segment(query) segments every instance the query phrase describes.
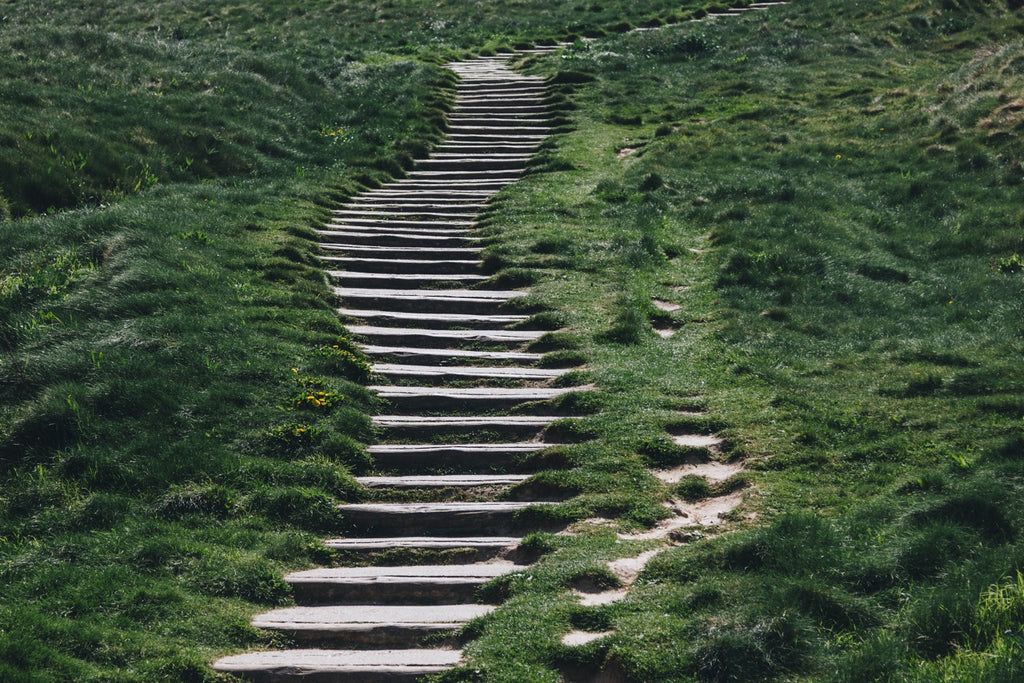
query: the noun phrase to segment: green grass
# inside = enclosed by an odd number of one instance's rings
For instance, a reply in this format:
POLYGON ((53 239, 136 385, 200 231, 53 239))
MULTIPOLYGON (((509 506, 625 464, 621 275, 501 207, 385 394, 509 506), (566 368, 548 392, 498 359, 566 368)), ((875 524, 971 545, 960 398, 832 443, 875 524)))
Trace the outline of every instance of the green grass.
POLYGON ((1023 348, 1020 71, 1024 23, 1008 4, 946 0, 794 3, 769 12, 626 35, 623 24, 687 18, 677 3, 425 3, 408 0, 382 4, 330 2, 179 8, 178 3, 55 5, 37 13, 5 3, 0 143, 0 678, 14 680, 204 680, 216 654, 281 644, 247 626, 252 613, 289 601, 284 571, 334 561, 318 539, 345 531, 334 503, 361 498, 351 476, 368 467, 366 365, 347 340, 316 262, 312 231, 332 202, 399 170, 437 138, 450 82, 438 65, 449 57, 573 34, 611 34, 524 65, 559 82, 567 127, 491 216, 487 266, 507 283, 535 282, 531 301, 549 307, 537 326, 566 327, 538 343, 551 367, 585 364, 601 398, 561 406, 585 416, 563 436, 583 441, 531 459, 543 471, 531 486, 571 498, 544 515, 566 522, 604 515, 617 521, 570 537, 536 533, 525 544, 543 560, 526 574, 493 582, 482 597, 507 598, 507 607, 471 626, 470 665, 443 678, 551 682, 607 669, 632 680, 1011 680, 1020 675, 1023 402, 1018 362, 1023 348), (747 500, 720 535, 670 549, 650 563, 624 602, 586 609, 567 593, 574 586, 615 586, 605 562, 649 550, 652 542, 617 540, 615 529, 640 529, 664 516, 667 496, 700 499, 742 488, 747 500), (684 432, 716 433, 749 473, 721 484, 664 486, 648 473, 695 455, 668 437, 684 432), (561 646, 559 636, 574 628, 615 633, 582 648, 561 646), (662 312, 654 298, 682 306, 662 312))
MULTIPOLYGON (((1019 69, 1024 23, 1001 3, 798 3, 763 14, 578 43, 562 55, 534 64, 538 73, 572 72, 573 128, 546 151, 564 165, 515 187, 497 216, 492 258, 534 267, 548 275, 535 286, 538 298, 560 313, 604 396, 604 412, 587 419, 598 439, 574 451, 572 478, 590 482, 577 517, 606 513, 626 525, 650 522, 667 491, 644 477, 643 466, 669 466, 687 455, 664 436, 669 429, 713 430, 727 439, 727 456, 743 459, 754 487, 728 526, 734 533, 673 548, 649 564, 625 602, 586 611, 615 634, 583 648, 561 648, 551 641, 583 618, 558 610, 531 627, 568 586, 522 583, 470 647, 472 668, 484 667, 487 680, 551 680, 605 668, 633 680, 1011 680, 1020 675, 1018 627, 999 632, 987 625, 994 594, 1009 614, 1021 565, 1021 432, 1024 416, 1018 366, 1023 336, 1019 272, 1013 264, 1022 247, 1019 69), (655 298, 682 306, 668 314, 651 305, 655 298), (652 330, 669 327, 677 333, 665 341, 652 330), (700 419, 679 412, 706 409, 700 419)), ((552 551, 538 575, 590 558, 597 541, 588 533, 552 551)), ((684 480, 673 494, 698 500, 717 491, 702 482, 684 480)), ((643 548, 622 542, 614 554, 633 556, 643 548)))

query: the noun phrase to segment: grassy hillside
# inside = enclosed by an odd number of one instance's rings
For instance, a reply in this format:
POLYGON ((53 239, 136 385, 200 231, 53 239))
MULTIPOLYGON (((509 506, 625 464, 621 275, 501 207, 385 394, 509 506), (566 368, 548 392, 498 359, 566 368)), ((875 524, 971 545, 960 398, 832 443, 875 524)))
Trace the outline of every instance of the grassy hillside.
POLYGON ((361 495, 350 476, 364 468, 372 398, 360 387, 367 370, 336 317, 310 233, 333 200, 395 172, 439 137, 451 80, 438 65, 452 55, 571 35, 613 33, 525 66, 563 81, 575 129, 554 140, 532 174, 493 215, 489 265, 514 280, 534 280, 537 295, 569 329, 556 343, 585 359, 603 396, 584 426, 594 440, 550 455, 544 484, 576 495, 557 512, 568 519, 615 518, 619 527, 585 527, 577 538, 538 534, 529 543, 546 557, 527 577, 490 586, 509 607, 475 625, 470 665, 449 678, 540 682, 611 667, 632 680, 1010 680, 1019 673, 1024 612, 1021 486, 1024 419, 1020 366, 1024 342, 1024 222, 1020 144, 1024 27, 1016 2, 807 0, 759 14, 625 34, 623 26, 684 18, 681 3, 401 2, 179 4, 56 3, 44 11, 4 2, 0 91, 0 671, 4 680, 204 680, 214 654, 274 643, 247 626, 248 614, 289 600, 282 572, 332 559, 317 538, 345 529, 333 505, 361 495), (668 488, 645 472, 686 456, 667 436, 682 429, 720 432, 749 471, 731 484, 748 492, 726 535, 684 544, 654 559, 624 602, 584 609, 567 591, 584 580, 615 585, 603 562, 652 547, 616 539, 614 529, 639 529, 663 515, 662 499, 719 495, 689 482, 668 488), (580 649, 561 646, 559 636, 573 627, 615 633, 580 649), (673 313, 654 308, 652 297, 679 304, 673 313))
MULTIPOLYGON (((595 525, 577 539, 549 536, 536 541, 553 552, 531 578, 506 588, 512 597, 471 648, 491 680, 558 680, 559 675, 610 669, 632 680, 1015 680, 1021 673, 1024 413, 1020 367, 1024 341, 1021 84, 1024 20, 1001 2, 799 2, 763 15, 707 21, 576 45, 535 69, 576 73, 576 128, 547 152, 551 171, 515 188, 494 223, 502 228, 491 258, 541 268, 540 297, 562 312, 606 397, 605 411, 591 421, 600 443, 572 452, 587 477, 589 501, 633 488, 638 466, 673 464, 688 455, 666 441, 672 431, 716 429, 728 437, 728 456, 746 464, 747 499, 732 517, 733 534, 690 542, 658 556, 642 573, 625 602, 581 608, 567 590, 594 576, 615 587, 604 561, 639 554, 649 543, 617 541, 609 529, 595 525), (562 647, 557 639, 572 628, 614 634, 582 647, 562 647), (654 298, 682 306, 672 313, 654 307, 654 298), (669 340, 654 334, 654 328, 677 330, 669 340)), ((686 480, 661 494, 691 500, 728 493, 686 480)), ((596 503, 584 515, 609 512, 596 503)))

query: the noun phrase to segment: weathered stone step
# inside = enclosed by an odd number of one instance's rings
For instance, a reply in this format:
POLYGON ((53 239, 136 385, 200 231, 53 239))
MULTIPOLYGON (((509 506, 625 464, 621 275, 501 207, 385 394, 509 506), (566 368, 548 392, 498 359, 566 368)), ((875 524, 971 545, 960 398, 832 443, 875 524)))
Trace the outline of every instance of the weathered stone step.
MULTIPOLYGON (((495 315, 432 313, 421 313, 343 307, 336 309, 340 314, 374 324, 363 326, 358 333, 382 342, 388 339, 396 341, 434 347, 449 345, 456 346, 480 342, 485 343, 520 344, 540 337, 515 336, 521 331, 500 330, 491 328, 524 322, 530 318, 525 315, 495 315), (388 326, 398 326, 398 332, 388 326), (457 330, 447 328, 467 328, 457 330), (409 336, 401 338, 401 333, 409 336), (419 327, 406 327, 413 324, 419 327)), ((542 332, 529 331, 533 334, 542 335, 542 332)))
POLYGON ((510 536, 459 537, 448 537, 409 536, 405 537, 360 538, 343 538, 324 540, 324 546, 341 553, 363 555, 374 555, 390 551, 417 551, 430 552, 463 551, 460 555, 465 554, 487 557, 496 555, 512 549, 519 545, 521 538, 510 536))
POLYGON ((370 356, 392 358, 407 360, 420 360, 428 362, 438 362, 443 360, 466 359, 488 361, 505 361, 515 363, 532 363, 540 360, 543 354, 522 352, 504 351, 484 351, 460 349, 444 349, 397 346, 361 345, 361 351, 370 356))
POLYGON ((453 378, 488 378, 542 381, 556 378, 567 373, 569 369, 554 369, 523 367, 450 366, 399 364, 391 363, 375 363, 372 367, 375 374, 394 377, 436 378, 440 379, 453 378))
POLYGON ((459 330, 416 328, 398 328, 363 325, 348 325, 348 329, 351 333, 379 341, 390 340, 437 348, 442 347, 456 347, 475 343, 517 345, 538 339, 543 335, 544 331, 525 330, 479 329, 459 330))
POLYGON ((477 260, 378 258, 346 257, 320 257, 321 261, 333 266, 342 266, 353 271, 379 273, 399 273, 416 272, 428 274, 462 274, 467 275, 479 273, 481 261, 477 260))
POLYGON ((515 125, 499 125, 495 122, 487 122, 477 123, 460 121, 449 125, 448 130, 452 136, 480 135, 485 134, 502 136, 506 139, 521 139, 529 137, 536 140, 539 135, 541 140, 550 132, 550 128, 543 125, 526 125, 522 123, 515 125))
POLYGON ((355 477, 362 486, 369 488, 408 488, 413 489, 436 488, 467 488, 513 486, 527 480, 530 475, 495 474, 462 474, 458 475, 414 475, 392 476, 369 476, 355 477))
POLYGON ((372 385, 368 387, 380 398, 387 400, 392 407, 406 411, 431 410, 481 410, 510 408, 525 402, 544 401, 553 399, 570 392, 584 390, 580 388, 515 388, 493 387, 453 388, 448 387, 372 385))
MULTIPOLYGON (((466 132, 453 132, 449 134, 449 141, 456 143, 461 143, 465 142, 477 144, 486 144, 503 145, 514 141, 503 135, 493 133, 464 131, 466 132)), ((544 139, 548 138, 546 134, 532 135, 524 135, 517 136, 516 140, 527 142, 537 147, 544 139)))
POLYGON ((414 197, 398 198, 374 197, 363 195, 358 200, 343 205, 335 211, 364 210, 373 211, 394 211, 412 214, 425 211, 450 213, 457 215, 474 214, 487 207, 486 203, 469 198, 455 197, 444 197, 433 200, 426 200, 414 197))
POLYGON ((464 247, 472 245, 475 241, 473 237, 462 235, 441 236, 436 234, 424 234, 409 232, 343 231, 335 231, 319 230, 322 240, 322 245, 329 244, 333 240, 338 240, 348 244, 356 244, 401 247, 420 247, 430 249, 452 247, 464 247))
POLYGON ((459 628, 473 619, 488 614, 496 608, 488 605, 463 604, 459 605, 397 606, 357 605, 335 606, 312 606, 284 608, 258 615, 251 622, 254 627, 276 631, 301 642, 330 644, 342 647, 370 647, 377 649, 396 646, 403 647, 416 646, 424 636, 459 628))
POLYGON ((482 432, 508 437, 526 438, 535 436, 548 425, 563 418, 559 416, 492 416, 430 417, 411 415, 380 415, 370 418, 374 425, 397 437, 430 437, 443 434, 468 434, 482 432))
POLYGON ((475 98, 481 100, 505 100, 526 101, 530 100, 543 101, 548 95, 548 85, 542 82, 530 83, 481 83, 464 83, 456 86, 456 101, 464 101, 468 98, 475 98))
POLYGON ((433 181, 492 181, 503 180, 511 182, 519 177, 525 164, 517 164, 515 168, 483 169, 469 169, 443 170, 421 169, 413 170, 407 176, 409 180, 418 181, 422 180, 433 181))
POLYGON ((528 161, 531 156, 530 152, 510 152, 506 153, 496 152, 485 146, 478 146, 471 149, 463 149, 451 152, 436 150, 429 161, 450 160, 464 160, 468 162, 479 162, 491 160, 496 162, 513 161, 528 161))
POLYGON ((370 191, 360 196, 360 201, 395 201, 399 199, 403 201, 428 201, 434 203, 441 203, 480 202, 491 196, 490 192, 480 190, 451 188, 443 190, 411 187, 405 188, 381 187, 370 191))
POLYGON ((477 113, 492 114, 497 113, 511 115, 548 115, 550 111, 549 107, 539 99, 529 100, 530 99, 497 100, 488 98, 470 97, 461 97, 456 100, 455 113, 477 113))
POLYGON ((550 125, 550 118, 533 115, 526 115, 515 117, 505 115, 499 112, 489 115, 468 112, 466 113, 453 113, 448 116, 448 123, 450 127, 457 126, 469 126, 500 127, 504 129, 511 127, 515 129, 525 128, 544 127, 550 125))
POLYGON ((352 567, 322 568, 292 573, 285 576, 285 581, 291 586, 295 600, 299 605, 347 605, 456 604, 472 602, 477 589, 489 580, 526 568, 511 562, 445 565, 424 565, 389 567, 352 567))
POLYGON ((435 151, 440 154, 449 153, 453 154, 462 153, 478 154, 489 152, 529 156, 539 144, 535 141, 530 140, 508 141, 497 143, 482 143, 469 141, 447 140, 437 147, 435 151))
POLYGON ((371 535, 382 535, 388 533, 416 535, 457 536, 486 530, 497 535, 512 535, 537 529, 532 521, 522 519, 521 513, 529 507, 553 505, 549 502, 499 502, 381 503, 349 504, 339 506, 343 519, 356 527, 360 533, 371 535))
POLYGON ((470 285, 488 280, 490 276, 456 273, 412 273, 390 272, 360 272, 345 270, 327 270, 327 274, 335 283, 350 287, 373 287, 385 284, 394 288, 419 288, 452 283, 470 285))
POLYGON ((439 233, 464 234, 476 224, 474 220, 416 220, 401 218, 383 218, 363 215, 360 217, 340 217, 330 219, 325 225, 334 230, 351 227, 365 231, 375 228, 385 229, 389 231, 397 230, 406 231, 418 230, 419 231, 439 233))
POLYGON ((440 189, 447 192, 456 189, 499 190, 510 184, 511 180, 502 178, 490 179, 442 179, 420 178, 405 178, 389 182, 385 187, 402 189, 412 187, 417 190, 440 189))
POLYGON ((555 446, 556 444, 537 442, 515 442, 507 443, 416 444, 376 444, 368 447, 367 451, 380 469, 404 470, 428 467, 456 467, 463 471, 483 471, 500 470, 513 465, 524 456, 555 446))
POLYGON ((372 306, 378 309, 411 312, 437 311, 482 314, 498 314, 505 304, 513 299, 524 296, 526 292, 515 290, 485 290, 453 289, 447 290, 334 287, 332 291, 349 305, 359 304, 372 306))
POLYGON ((497 91, 508 90, 515 91, 520 90, 529 91, 534 90, 546 91, 548 84, 545 78, 537 76, 525 77, 509 70, 506 65, 503 75, 490 79, 463 77, 455 86, 457 92, 497 91), (507 76, 512 73, 511 79, 507 76))
POLYGON ((442 672, 458 665, 462 656, 460 650, 429 649, 345 650, 310 649, 293 649, 291 650, 254 652, 222 658, 213 664, 214 671, 231 674, 256 683, 283 683, 298 680, 304 683, 357 683, 410 682, 419 680, 424 676, 442 672))
POLYGON ((477 255, 482 251, 482 247, 448 247, 440 249, 404 247, 394 246, 379 246, 371 244, 349 244, 342 242, 320 243, 321 250, 333 253, 344 253, 349 257, 368 258, 384 260, 393 258, 400 259, 417 259, 435 261, 442 261, 452 259, 471 258, 477 255))
POLYGON ((408 220, 412 218, 425 219, 458 219, 475 216, 484 205, 473 205, 473 208, 452 207, 445 210, 433 210, 426 208, 421 204, 394 205, 352 204, 343 209, 334 209, 331 214, 341 221, 352 218, 395 220, 408 220))
POLYGON ((512 171, 522 171, 525 167, 530 155, 519 155, 502 158, 464 155, 458 154, 437 154, 434 158, 417 163, 417 168, 424 171, 465 172, 483 172, 499 170, 512 171))

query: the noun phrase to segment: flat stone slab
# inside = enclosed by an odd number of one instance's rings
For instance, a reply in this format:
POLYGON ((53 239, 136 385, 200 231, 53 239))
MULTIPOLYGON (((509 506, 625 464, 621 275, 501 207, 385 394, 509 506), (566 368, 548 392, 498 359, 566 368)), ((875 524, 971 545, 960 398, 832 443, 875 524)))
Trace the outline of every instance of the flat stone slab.
POLYGON ((332 605, 283 608, 255 616, 251 622, 252 626, 282 632, 298 640, 353 644, 412 645, 428 634, 459 628, 472 620, 494 611, 495 606, 470 604, 445 604, 437 605, 332 605))
POLYGON ((519 400, 524 401, 551 399, 582 388, 519 388, 485 387, 457 388, 379 385, 369 385, 368 388, 384 398, 411 397, 431 397, 461 399, 486 399, 490 398, 519 400))
POLYGON ((394 246, 385 246, 370 244, 350 244, 342 242, 320 243, 321 250, 328 252, 339 252, 348 257, 362 257, 380 259, 412 258, 426 260, 447 260, 463 258, 474 258, 481 252, 483 248, 470 246, 434 248, 424 247, 394 246))
POLYGON ((567 373, 569 369, 551 369, 512 367, 450 366, 412 365, 387 363, 373 363, 372 372, 379 374, 398 377, 438 378, 451 377, 474 378, 491 378, 521 380, 546 380, 556 378, 567 373))
POLYGON ((527 519, 520 518, 519 513, 533 506, 547 506, 555 503, 547 502, 488 501, 482 502, 388 503, 344 504, 338 507, 344 520, 369 535, 378 536, 389 533, 443 536, 462 536, 486 529, 500 535, 508 535, 525 531, 532 527, 527 519))
MULTIPOLYGON (((382 232, 356 231, 326 231, 322 230, 318 233, 325 238, 336 238, 350 244, 358 244, 382 246, 423 248, 432 249, 455 247, 464 247, 472 244, 477 238, 464 235, 457 235, 445 236, 434 234, 417 234, 411 231, 405 232, 394 231, 382 232)), ((322 247, 332 242, 325 240, 320 243, 322 247)))
MULTIPOLYGON (((395 338, 409 342, 439 344, 480 343, 492 343, 515 344, 529 342, 540 338, 545 333, 541 331, 480 329, 462 330, 443 330, 419 328, 385 327, 362 325, 348 325, 348 329, 351 333, 368 337, 380 337, 395 338)), ((450 321, 456 324, 460 321, 450 321)), ((393 317, 392 320, 400 320, 393 317)))
POLYGON ((457 220, 424 220, 390 219, 364 215, 363 217, 346 217, 329 220, 327 225, 332 226, 386 227, 390 228, 394 227, 427 229, 434 230, 446 228, 464 229, 473 227, 475 221, 457 220))
POLYGON ((494 315, 502 312, 502 306, 513 299, 520 298, 527 294, 523 291, 452 289, 406 289, 335 286, 332 291, 344 301, 355 301, 387 310, 398 310, 410 312, 452 312, 494 315))
POLYGON ((524 568, 507 561, 500 562, 446 565, 424 565, 385 567, 355 567, 323 568, 293 573, 286 576, 285 580, 290 585, 298 603, 308 605, 333 605, 354 604, 358 605, 457 604, 472 602, 477 589, 486 582, 524 568))
POLYGON ((421 286, 432 283, 458 283, 469 284, 482 282, 488 280, 488 276, 460 273, 436 273, 364 272, 349 270, 326 270, 327 275, 335 281, 362 285, 367 287, 371 287, 376 284, 387 284, 391 285, 402 284, 421 286))
POLYGON ((429 289, 419 290, 412 290, 381 288, 336 288, 336 293, 343 296, 354 296, 404 299, 415 298, 430 300, 436 299, 455 300, 469 300, 506 301, 524 296, 528 293, 520 290, 477 290, 465 289, 433 290, 429 289))
POLYGON ((556 388, 537 388, 533 387, 519 388, 489 387, 455 388, 440 386, 407 386, 371 385, 367 387, 378 396, 405 410, 436 410, 446 408, 458 409, 471 407, 480 410, 487 408, 506 408, 525 402, 550 400, 574 391, 585 391, 586 387, 556 388))
POLYGON ((370 446, 367 450, 379 467, 402 469, 414 467, 428 467, 439 466, 456 467, 465 472, 487 471, 493 468, 503 468, 513 464, 523 456, 546 449, 558 444, 534 442, 516 442, 514 443, 498 443, 430 444, 381 444, 370 446))
POLYGON ((454 487, 459 488, 489 486, 511 486, 527 480, 531 475, 512 475, 508 474, 494 475, 464 475, 416 475, 394 476, 368 476, 356 477, 356 481, 361 485, 368 488, 435 488, 454 487))
POLYGON ((460 650, 427 649, 352 650, 296 649, 295 650, 254 652, 221 658, 212 667, 215 671, 237 675, 262 683, 299 680, 311 683, 336 683, 340 680, 351 681, 407 681, 455 667, 461 662, 462 654, 460 650))
POLYGON ((291 584, 304 582, 339 581, 352 581, 365 583, 402 581, 410 579, 420 580, 459 581, 466 579, 485 581, 525 569, 526 565, 520 565, 510 562, 493 562, 487 563, 444 565, 426 565, 387 567, 348 567, 322 568, 291 573, 285 576, 285 580, 291 584))
POLYGON ((449 426, 480 428, 499 428, 503 426, 519 426, 542 427, 564 418, 557 416, 503 416, 429 417, 410 415, 378 415, 371 418, 373 424, 383 427, 426 426, 442 427, 449 426))
POLYGON ((397 346, 362 345, 361 350, 366 354, 372 356, 388 356, 405 358, 450 359, 458 358, 488 360, 500 360, 527 363, 535 362, 541 359, 544 354, 508 351, 483 351, 459 349, 447 349, 425 348, 397 346))
POLYGON ((320 260, 331 265, 346 266, 345 272, 353 271, 363 273, 369 272, 393 274, 420 273, 436 276, 438 274, 464 274, 476 277, 481 264, 479 260, 431 259, 340 257, 322 256, 320 260))
POLYGON ((397 549, 416 549, 440 551, 465 548, 482 549, 500 549, 516 547, 522 538, 509 536, 477 537, 442 537, 410 536, 412 537, 356 538, 330 539, 323 542, 325 546, 336 550, 361 552, 397 549))

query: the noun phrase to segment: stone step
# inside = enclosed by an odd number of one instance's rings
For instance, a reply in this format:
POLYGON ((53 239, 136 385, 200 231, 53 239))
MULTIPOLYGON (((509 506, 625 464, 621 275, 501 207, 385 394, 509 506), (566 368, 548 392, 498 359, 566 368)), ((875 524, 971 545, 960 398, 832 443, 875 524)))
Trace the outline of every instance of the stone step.
POLYGON ((368 305, 378 309, 409 312, 450 312, 484 314, 499 314, 507 302, 524 296, 526 292, 515 290, 484 290, 454 289, 446 290, 342 287, 334 287, 333 292, 349 305, 368 305))
POLYGON ((354 683, 413 682, 424 676, 443 672, 458 665, 462 656, 460 650, 433 649, 341 650, 313 649, 291 649, 293 650, 253 652, 221 658, 212 665, 215 671, 234 675, 256 683, 279 683, 298 680, 304 683, 354 683))
POLYGON ((517 129, 524 127, 546 127, 550 125, 550 118, 534 115, 510 116, 501 112, 496 112, 492 114, 470 113, 453 113, 448 116, 448 127, 459 126, 469 126, 500 127, 504 129, 510 127, 517 129))
POLYGON ((398 199, 405 201, 427 201, 434 203, 486 202, 492 193, 482 190, 449 188, 440 190, 414 187, 404 188, 383 187, 371 190, 360 196, 360 201, 394 201, 398 199))
POLYGON ((350 331, 382 341, 388 340, 430 347, 457 346, 475 343, 502 344, 520 344, 537 339, 545 333, 538 331, 492 329, 496 326, 509 325, 528 320, 528 315, 493 315, 438 313, 422 313, 341 307, 337 309, 339 314, 369 322, 374 324, 349 326, 350 331), (415 329, 405 325, 419 325, 415 329), (450 329, 446 328, 469 328, 465 329, 450 329))
POLYGON ((384 363, 373 363, 372 370, 375 374, 392 377, 434 378, 440 379, 457 378, 486 378, 541 381, 554 379, 569 372, 569 369, 554 369, 523 367, 449 366, 384 363))
POLYGON ((491 157, 481 157, 477 158, 470 156, 440 154, 429 160, 422 161, 417 163, 417 170, 481 172, 501 170, 522 172, 530 155, 524 155, 520 158, 510 158, 502 159, 491 157))
POLYGON ((433 220, 438 219, 462 219, 475 216, 485 205, 477 204, 466 210, 459 207, 449 207, 443 210, 426 208, 419 204, 395 205, 352 204, 340 209, 332 209, 332 215, 338 220, 343 222, 350 218, 359 219, 377 219, 406 221, 412 218, 433 220))
POLYGON ((425 201, 420 199, 411 198, 401 199, 371 198, 363 196, 356 202, 344 204, 338 209, 333 210, 332 213, 342 213, 350 211, 364 211, 383 212, 392 211, 406 215, 435 215, 435 211, 440 215, 460 216, 468 214, 472 215, 486 208, 488 204, 459 198, 438 199, 425 201))
POLYGON ((436 148, 436 154, 450 154, 454 155, 465 153, 472 154, 493 153, 516 154, 524 155, 528 158, 534 153, 538 145, 533 141, 494 143, 485 143, 469 141, 455 141, 449 140, 436 148))
POLYGON ((446 552, 459 551, 460 556, 468 554, 480 557, 491 557, 511 550, 520 544, 521 538, 509 536, 459 537, 441 537, 409 536, 407 537, 353 538, 328 539, 323 542, 325 546, 340 553, 367 556, 396 551, 427 552, 446 552))
POLYGON ((353 227, 361 229, 376 228, 411 230, 416 229, 431 232, 452 231, 453 234, 461 234, 472 228, 477 223, 472 220, 415 220, 404 218, 393 218, 368 216, 364 213, 359 217, 339 217, 330 219, 325 225, 332 229, 353 227))
POLYGON ((453 136, 480 135, 488 134, 514 140, 527 138, 534 139, 542 139, 550 133, 551 128, 543 125, 499 125, 494 122, 482 122, 478 123, 459 121, 448 125, 448 133, 453 136))
POLYGON ((344 286, 370 288, 382 285, 387 285, 394 288, 419 288, 452 283, 466 285, 476 284, 488 280, 490 276, 456 273, 411 273, 389 272, 361 272, 345 270, 328 270, 326 272, 333 282, 344 286))
POLYGON ((516 485, 528 479, 531 475, 495 474, 461 474, 457 475, 433 475, 369 476, 355 477, 359 484, 367 488, 403 488, 416 489, 449 488, 507 487, 516 485))
POLYGON ((350 244, 342 242, 321 243, 321 249, 329 253, 342 253, 351 258, 369 258, 382 260, 391 258, 402 259, 416 259, 436 261, 468 259, 478 256, 482 252, 482 247, 448 247, 439 249, 402 247, 396 246, 381 246, 370 244, 350 244))
POLYGON ((532 521, 523 519, 521 513, 530 507, 553 505, 549 502, 525 502, 490 501, 484 502, 380 503, 347 504, 338 506, 344 520, 360 532, 369 535, 400 534, 432 536, 458 536, 479 532, 482 528, 497 535, 513 535, 537 529, 532 521))
POLYGON ((544 140, 548 137, 547 134, 543 134, 531 135, 525 134, 517 136, 515 140, 511 140, 506 136, 500 134, 485 132, 476 132, 464 131, 458 132, 454 131, 449 133, 448 141, 454 143, 491 144, 498 146, 516 142, 529 142, 535 149, 544 140))
POLYGON ((453 388, 448 387, 371 385, 369 389, 396 409, 405 411, 440 410, 490 410, 511 408, 525 402, 544 401, 553 399, 570 392, 584 390, 583 388, 515 388, 493 387, 453 388))
POLYGON ((458 96, 467 95, 483 96, 492 95, 510 96, 515 95, 517 99, 533 96, 544 96, 549 91, 545 80, 538 78, 527 80, 495 80, 491 82, 473 82, 465 81, 456 85, 456 92, 458 96))
POLYGON ((532 363, 540 360, 543 354, 522 352, 465 350, 461 349, 444 349, 396 346, 360 345, 361 350, 369 356, 391 358, 411 361, 416 360, 427 362, 438 362, 443 360, 462 359, 467 359, 491 361, 503 361, 519 363, 532 363))
POLYGON ((454 189, 488 191, 492 194, 510 184, 513 180, 503 178, 493 179, 440 179, 418 178, 405 178, 391 181, 385 187, 391 189, 442 190, 446 192, 454 189))
POLYGON ((461 114, 469 113, 473 114, 477 113, 487 115, 495 114, 509 116, 546 116, 550 114, 550 108, 540 100, 503 100, 483 99, 471 96, 457 98, 454 113, 461 114))
POLYGON ((438 249, 451 247, 458 248, 472 246, 476 240, 466 235, 457 235, 445 236, 434 234, 423 234, 408 232, 393 232, 335 231, 319 230, 322 241, 322 245, 337 241, 347 244, 355 244, 415 248, 438 249))
POLYGON ((539 339, 546 334, 543 330, 439 330, 423 328, 389 328, 366 325, 348 325, 347 328, 350 333, 380 341, 387 339, 430 347, 457 347, 461 345, 478 343, 489 344, 521 344, 539 339))
POLYGON ((431 437, 439 435, 464 435, 478 433, 496 434, 502 437, 528 438, 537 436, 542 430, 552 423, 563 418, 559 416, 450 416, 436 417, 409 415, 378 415, 371 418, 372 424, 396 437, 431 437))
POLYGON ((296 603, 303 605, 387 605, 454 604, 471 603, 478 588, 489 580, 526 568, 510 562, 476 563, 476 564, 353 567, 321 568, 288 574, 283 578, 291 587, 296 603))
POLYGON ((499 181, 513 182, 521 176, 525 164, 517 163, 514 168, 481 169, 463 168, 451 170, 417 169, 409 172, 407 179, 415 181, 425 180, 430 181, 499 181))
POLYGON ((299 642, 329 644, 340 647, 369 647, 375 649, 394 647, 415 647, 424 636, 459 628, 473 619, 491 613, 496 608, 488 605, 460 604, 461 605, 397 606, 360 605, 330 606, 306 606, 277 609, 254 617, 251 622, 253 626, 281 633, 299 642))
POLYGON ((366 450, 380 469, 404 470, 433 467, 457 468, 461 471, 488 471, 505 469, 515 464, 525 456, 558 445, 544 442, 516 442, 512 443, 412 444, 374 444, 366 450))
MULTIPOLYGON (((393 274, 422 273, 427 275, 448 274, 474 275, 480 272, 481 261, 477 260, 386 258, 341 257, 326 257, 319 257, 327 265, 343 267, 348 271, 367 273, 378 273, 393 274)), ((488 276, 478 276, 484 279, 488 276)))

